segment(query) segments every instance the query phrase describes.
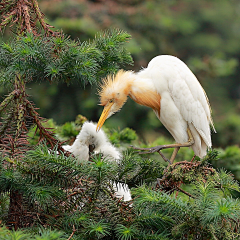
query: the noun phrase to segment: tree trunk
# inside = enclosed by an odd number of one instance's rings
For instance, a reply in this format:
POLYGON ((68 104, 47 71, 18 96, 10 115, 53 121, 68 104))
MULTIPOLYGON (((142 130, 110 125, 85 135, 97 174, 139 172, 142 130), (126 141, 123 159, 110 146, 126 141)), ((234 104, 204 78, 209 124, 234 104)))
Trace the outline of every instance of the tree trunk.
POLYGON ((21 221, 23 217, 23 197, 21 193, 17 190, 12 190, 10 193, 10 201, 9 208, 7 226, 10 228, 8 229, 12 229, 14 228, 16 230, 21 227, 22 227, 22 221, 21 221))

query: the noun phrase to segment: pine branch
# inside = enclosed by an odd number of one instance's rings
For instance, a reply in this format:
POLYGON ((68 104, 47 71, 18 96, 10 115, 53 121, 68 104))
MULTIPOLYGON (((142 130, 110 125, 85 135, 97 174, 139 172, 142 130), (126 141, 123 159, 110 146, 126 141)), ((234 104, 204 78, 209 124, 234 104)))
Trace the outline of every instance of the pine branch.
POLYGON ((9 94, 2 102, 0 105, 0 115, 2 111, 7 108, 7 107, 15 97, 19 94, 17 90, 15 90, 9 94))
POLYGON ((119 69, 122 65, 133 63, 129 53, 122 53, 123 45, 128 39, 125 32, 118 31, 113 31, 111 36, 113 39, 111 50, 107 48, 108 41, 105 37, 86 43, 72 41, 67 38, 62 36, 54 37, 41 37, 35 36, 31 33, 27 33, 26 36, 15 39, 13 43, 9 44, 4 44, 0 46, 0 56, 4 57, 0 61, 3 70, 1 77, 2 83, 11 85, 15 80, 16 74, 20 74, 21 77, 26 83, 34 80, 39 81, 48 81, 52 82, 63 81, 69 84, 73 81, 79 81, 83 87, 86 83, 94 84, 100 77, 104 76, 108 73, 112 73, 119 69), (114 36, 118 35, 122 36, 119 40, 115 40, 114 36), (101 45, 95 43, 101 40, 101 45), (129 58, 125 62, 124 58, 129 58), (109 56, 109 51, 112 53, 109 56))
POLYGON ((26 32, 31 33, 35 35, 39 35, 40 31, 37 26, 37 22, 39 22, 44 31, 46 36, 56 36, 60 34, 49 29, 53 27, 46 23, 45 23, 43 15, 40 10, 38 4, 36 0, 19 0, 15 1, 11 0, 3 0, 3 1, 0 6, 0 11, 1 15, 0 22, 0 30, 2 31, 5 26, 9 25, 11 29, 15 24, 17 26, 18 32, 19 35, 26 34, 26 32))
POLYGON ((44 30, 46 35, 48 36, 49 34, 55 36, 59 35, 59 33, 53 31, 49 28, 54 28, 54 27, 46 23, 45 23, 44 19, 44 15, 43 14, 40 10, 38 3, 36 0, 31 0, 34 11, 36 15, 36 20, 37 18, 40 23, 40 24, 44 30))
POLYGON ((30 118, 31 116, 33 123, 37 125, 36 131, 39 130, 40 137, 38 141, 39 143, 43 141, 47 141, 48 145, 49 143, 51 147, 53 150, 57 145, 57 150, 63 152, 64 152, 64 150, 61 146, 61 143, 55 137, 53 132, 43 126, 40 120, 41 119, 33 106, 30 101, 27 100, 26 103, 27 110, 28 112, 30 118))

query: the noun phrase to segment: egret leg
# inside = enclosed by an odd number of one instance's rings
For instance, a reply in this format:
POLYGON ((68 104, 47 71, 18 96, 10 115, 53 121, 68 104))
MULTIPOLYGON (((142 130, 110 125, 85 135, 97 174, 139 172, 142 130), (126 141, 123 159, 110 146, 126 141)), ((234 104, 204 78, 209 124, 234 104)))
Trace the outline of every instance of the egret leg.
POLYGON ((178 147, 174 148, 174 150, 171 156, 170 161, 170 165, 173 164, 175 158, 180 148, 181 147, 178 147))
POLYGON ((163 149, 174 148, 175 148, 171 157, 170 160, 166 160, 171 164, 172 164, 181 146, 182 147, 189 147, 193 145, 194 144, 194 140, 192 136, 191 132, 188 127, 187 131, 189 138, 188 142, 184 143, 177 143, 173 144, 161 145, 155 147, 147 148, 140 148, 132 146, 130 146, 134 149, 138 150, 142 150, 144 152, 139 152, 139 154, 146 154, 151 153, 158 152, 163 158, 164 160, 166 159, 165 155, 164 158, 162 153, 159 152, 163 149))

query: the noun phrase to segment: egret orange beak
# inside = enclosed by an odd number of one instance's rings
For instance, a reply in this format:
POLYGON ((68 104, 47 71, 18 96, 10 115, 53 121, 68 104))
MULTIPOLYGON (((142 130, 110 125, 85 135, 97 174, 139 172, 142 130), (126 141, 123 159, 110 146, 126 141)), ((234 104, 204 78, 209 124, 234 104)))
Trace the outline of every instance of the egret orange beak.
POLYGON ((96 130, 98 132, 100 130, 108 116, 111 108, 113 104, 113 102, 108 104, 104 107, 104 108, 99 120, 97 125, 96 130))

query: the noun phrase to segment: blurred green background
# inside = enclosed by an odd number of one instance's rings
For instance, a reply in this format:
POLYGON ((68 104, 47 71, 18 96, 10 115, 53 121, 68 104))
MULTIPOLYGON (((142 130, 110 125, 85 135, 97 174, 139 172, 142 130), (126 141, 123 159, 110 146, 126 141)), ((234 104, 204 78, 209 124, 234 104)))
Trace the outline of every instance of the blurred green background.
MULTIPOLYGON (((137 71, 146 66, 151 59, 157 55, 166 54, 177 56, 187 64, 197 77, 208 95, 213 111, 213 117, 217 133, 212 135, 214 147, 224 148, 230 145, 238 145, 240 141, 240 73, 239 67, 240 53, 240 0, 203 0, 199 1, 193 0, 148 0, 144 1, 136 0, 39 0, 40 7, 45 16, 48 23, 74 39, 85 41, 93 39, 98 31, 113 28, 125 30, 132 35, 132 39, 126 46, 133 56, 134 65, 126 68, 137 71)), ((68 86, 64 83, 52 84, 45 82, 28 84, 28 91, 39 110, 40 116, 53 119, 58 124, 62 124, 68 121, 74 121, 78 114, 82 114, 90 120, 97 122, 103 108, 98 105, 97 86, 87 86, 83 89, 79 84, 75 83, 68 86)), ((121 111, 106 121, 106 126, 117 129, 127 127, 133 128, 146 142, 150 142, 163 135, 171 137, 156 117, 152 110, 134 103, 130 98, 121 111)), ((7 28, 2 38, 5 42, 12 35, 7 28)), ((0 94, 4 94, 4 90, 0 90, 0 94)))

